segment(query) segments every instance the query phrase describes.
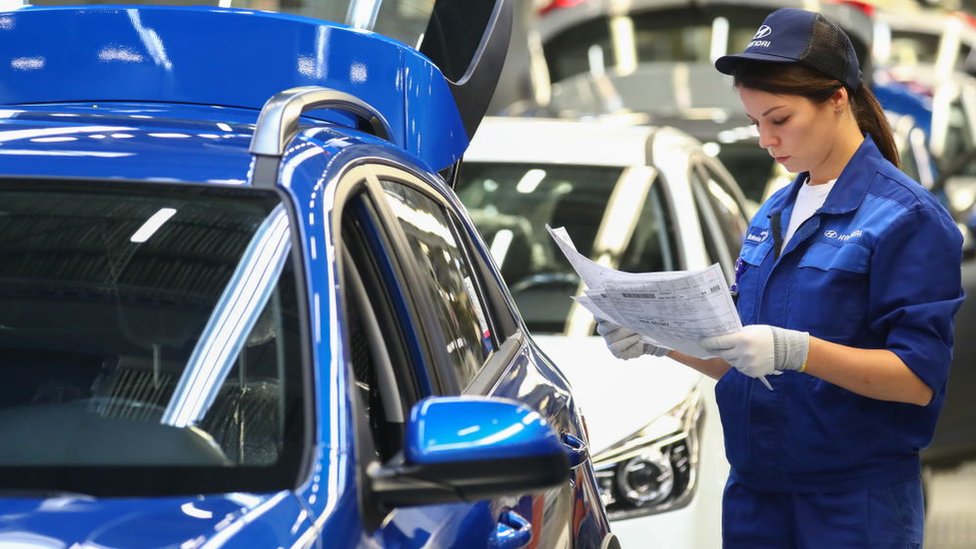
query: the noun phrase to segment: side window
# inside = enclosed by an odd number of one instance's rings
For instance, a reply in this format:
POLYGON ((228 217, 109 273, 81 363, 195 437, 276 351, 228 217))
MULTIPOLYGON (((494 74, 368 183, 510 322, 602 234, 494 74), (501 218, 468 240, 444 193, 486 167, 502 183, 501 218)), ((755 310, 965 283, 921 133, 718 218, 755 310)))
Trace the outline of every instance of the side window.
POLYGON ((495 349, 494 341, 478 291, 473 269, 461 245, 447 212, 437 201, 411 186, 387 180, 380 180, 392 210, 399 221, 420 271, 421 287, 413 289, 421 299, 428 299, 443 332, 446 345, 445 353, 457 379, 459 387, 463 389, 479 372, 488 355, 495 349))
POLYGON ((697 207, 702 224, 703 235, 708 255, 712 261, 717 261, 731 281, 734 259, 738 254, 748 225, 743 209, 721 176, 708 166, 699 164, 693 168, 691 178, 697 207))
MULTIPOLYGON (((942 157, 945 161, 946 166, 950 165, 975 147, 974 138, 974 130, 970 122, 970 117, 962 100, 956 100, 950 105, 948 115, 948 125, 942 157)), ((971 176, 976 175, 972 169, 965 169, 957 174, 971 176)))
POLYGON ((661 191, 664 182, 658 181, 651 186, 642 206, 637 223, 618 264, 618 269, 630 272, 642 272, 667 271, 679 269, 674 224, 661 191))
POLYGON ((372 436, 372 447, 364 450, 380 461, 387 461, 401 449, 406 412, 421 397, 431 394, 431 381, 411 327, 415 325, 403 291, 404 283, 393 257, 393 247, 380 221, 380 217, 364 186, 346 201, 342 209, 340 251, 341 279, 344 313, 342 317, 347 345, 346 360, 350 363, 358 399, 359 412, 356 418, 364 432, 367 428, 372 436))
POLYGON ((920 181, 921 179, 914 149, 910 144, 906 144, 899 152, 900 167, 903 172, 916 181, 920 181))

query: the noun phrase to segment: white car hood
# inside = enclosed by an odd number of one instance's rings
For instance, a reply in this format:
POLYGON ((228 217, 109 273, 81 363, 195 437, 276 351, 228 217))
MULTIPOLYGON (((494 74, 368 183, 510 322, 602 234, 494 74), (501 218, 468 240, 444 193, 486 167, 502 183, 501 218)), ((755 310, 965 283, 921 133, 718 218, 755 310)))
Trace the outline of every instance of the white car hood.
POLYGON ((602 337, 539 336, 532 337, 566 376, 572 387, 573 396, 586 420, 591 454, 596 455, 640 429, 685 399, 688 394, 701 380, 702 374, 671 359, 649 356, 628 360, 617 359, 609 352, 602 337))

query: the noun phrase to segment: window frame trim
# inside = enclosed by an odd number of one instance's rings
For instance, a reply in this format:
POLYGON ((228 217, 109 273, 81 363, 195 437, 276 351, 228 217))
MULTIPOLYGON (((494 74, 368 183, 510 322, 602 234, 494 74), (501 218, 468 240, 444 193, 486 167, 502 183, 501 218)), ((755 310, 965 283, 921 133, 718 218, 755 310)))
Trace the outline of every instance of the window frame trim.
MULTIPOLYGON (((372 166, 371 175, 376 178, 378 185, 382 186, 380 177, 397 184, 407 185, 438 204, 442 208, 453 235, 468 266, 472 283, 491 335, 494 348, 482 361, 479 370, 472 379, 463 384, 459 381, 455 366, 449 364, 446 358, 438 355, 437 367, 441 369, 438 374, 442 382, 450 380, 450 394, 463 394, 468 386, 474 381, 490 362, 493 354, 497 352, 503 343, 498 337, 498 328, 495 320, 496 314, 492 307, 484 289, 485 285, 479 274, 480 269, 471 257, 470 250, 473 244, 459 225, 460 221, 456 212, 458 206, 446 198, 438 188, 405 167, 379 162, 372 166)), ((439 328, 434 333, 440 340, 429 342, 435 347, 439 344, 446 348, 446 336, 437 321, 431 304, 422 298, 418 300, 428 308, 431 322, 439 328)), ((412 254, 405 254, 409 257, 417 288, 422 279, 421 270, 412 254)), ((402 230, 398 225, 403 244, 400 250, 409 250, 410 247, 402 230)), ((385 203, 384 205, 392 220, 399 225, 399 219, 385 203)), ((429 327, 425 326, 424 333, 430 333, 429 327)))

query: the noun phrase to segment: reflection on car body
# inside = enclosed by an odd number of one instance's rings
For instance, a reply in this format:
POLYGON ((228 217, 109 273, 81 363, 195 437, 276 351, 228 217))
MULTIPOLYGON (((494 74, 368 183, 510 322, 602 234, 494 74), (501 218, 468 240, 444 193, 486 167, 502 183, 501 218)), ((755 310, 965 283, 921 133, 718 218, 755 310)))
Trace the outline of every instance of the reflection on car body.
POLYGON ((616 532, 624 545, 714 547, 720 544, 719 529, 700 528, 700 524, 719 524, 721 495, 728 469, 714 397, 714 381, 668 359, 648 356, 627 362, 615 359, 595 332, 592 315, 570 298, 582 290, 580 281, 545 229, 564 225, 579 251, 604 266, 635 272, 701 268, 717 262, 729 277, 747 224, 743 195, 719 162, 702 151, 700 143, 676 129, 527 118, 485 118, 466 153, 456 190, 484 237, 535 339, 566 373, 587 418, 600 488, 616 532))
MULTIPOLYGON (((3 88, 0 96, 0 370, 4 375, 0 398, 0 545, 131 547, 280 547, 369 546, 424 547, 617 546, 600 499, 581 417, 564 376, 531 340, 472 222, 438 172, 454 170, 487 101, 442 74, 430 60, 451 54, 427 49, 430 58, 396 41, 320 20, 234 8, 95 7, 25 8, 0 14, 3 88), (72 40, 49 40, 51 28, 62 29, 72 40)), ((479 3, 482 30, 475 34, 485 60, 504 50, 507 4, 479 3)), ((460 70, 484 88, 497 68, 460 70)), ((426 32, 436 45, 448 43, 433 24, 426 32)))

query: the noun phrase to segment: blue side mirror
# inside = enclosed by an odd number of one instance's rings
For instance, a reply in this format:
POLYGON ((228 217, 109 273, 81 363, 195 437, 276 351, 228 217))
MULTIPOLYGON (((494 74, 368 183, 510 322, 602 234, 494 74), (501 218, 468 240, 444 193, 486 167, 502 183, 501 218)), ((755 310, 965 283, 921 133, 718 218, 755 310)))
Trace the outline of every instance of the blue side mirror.
POLYGON ((505 494, 517 494, 554 487, 568 480, 569 465, 564 444, 542 416, 522 403, 496 398, 471 397, 431 397, 418 402, 412 409, 406 429, 402 463, 374 467, 369 471, 373 482, 373 492, 387 506, 434 503, 463 500, 472 501, 505 494))

